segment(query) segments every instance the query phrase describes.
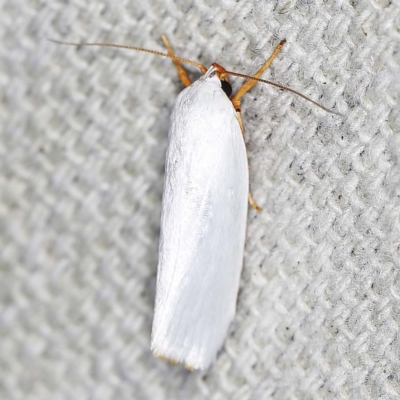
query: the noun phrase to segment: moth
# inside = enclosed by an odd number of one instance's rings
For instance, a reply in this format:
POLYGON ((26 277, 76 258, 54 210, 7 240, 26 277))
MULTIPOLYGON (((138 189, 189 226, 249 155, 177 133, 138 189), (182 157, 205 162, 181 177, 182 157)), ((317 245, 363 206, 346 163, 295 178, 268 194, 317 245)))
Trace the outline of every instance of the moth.
POLYGON ((216 359, 217 353, 222 346, 235 313, 244 250, 248 204, 260 211, 249 192, 249 172, 244 137, 244 129, 240 109, 240 99, 259 81, 294 93, 333 114, 340 115, 293 90, 259 77, 267 69, 283 47, 285 39, 279 43, 271 56, 253 76, 232 72, 215 63, 208 68, 196 62, 176 56, 165 35, 161 37, 169 53, 165 53, 136 47, 103 43, 76 43, 53 41, 57 43, 79 46, 88 45, 131 49, 171 58, 176 65, 181 82, 186 87, 177 98, 172 112, 168 140, 162 210, 155 306, 150 348, 156 356, 177 363, 182 363, 189 369, 207 370, 216 359), (203 75, 193 84, 181 63, 187 63, 198 67, 203 75), (232 89, 228 80, 229 75, 245 78, 245 83, 232 98, 232 89))

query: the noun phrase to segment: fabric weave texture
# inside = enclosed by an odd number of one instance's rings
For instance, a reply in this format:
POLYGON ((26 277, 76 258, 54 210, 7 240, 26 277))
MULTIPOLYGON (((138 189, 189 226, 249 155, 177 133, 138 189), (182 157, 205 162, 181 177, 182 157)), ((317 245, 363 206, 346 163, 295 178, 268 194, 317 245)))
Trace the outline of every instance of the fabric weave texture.
MULTIPOLYGON (((99 2, 3 0, 0 15, 0 398, 9 400, 68 399, 400 399, 400 223, 400 5, 398 0, 325 0, 217 1, 203 0, 99 2), (191 372, 153 357, 149 349, 154 300, 164 163, 170 112, 181 87, 172 61, 144 53, 94 47, 79 48, 57 45, 42 38, 76 41, 99 41, 132 45, 164 51, 160 36, 166 33, 178 55, 209 65, 214 61, 235 72, 254 74, 283 37, 288 41, 264 77, 298 91, 344 114, 343 118, 331 115, 293 95, 259 83, 241 101, 250 169, 250 189, 263 212, 249 210, 245 257, 235 320, 216 363, 207 373, 191 372)), ((189 66, 191 78, 196 79, 200 73, 189 66)), ((232 79, 234 91, 243 80, 232 79)))

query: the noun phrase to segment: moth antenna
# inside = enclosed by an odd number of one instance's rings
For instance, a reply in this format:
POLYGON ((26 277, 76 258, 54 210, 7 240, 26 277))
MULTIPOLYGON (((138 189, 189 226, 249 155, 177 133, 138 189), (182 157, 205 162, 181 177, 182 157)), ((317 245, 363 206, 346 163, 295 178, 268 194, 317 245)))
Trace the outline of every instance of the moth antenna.
POLYGON ((207 72, 207 68, 203 65, 194 61, 179 57, 174 56, 164 53, 158 51, 141 48, 139 47, 123 45, 108 43, 83 43, 67 42, 46 38, 44 39, 54 43, 66 45, 77 46, 77 47, 82 46, 93 46, 110 47, 123 49, 134 50, 138 51, 145 52, 159 56, 165 57, 180 61, 180 62, 190 64, 200 69, 203 73, 207 72))
POLYGON ((260 82, 265 83, 278 88, 282 90, 285 90, 297 95, 298 96, 310 102, 329 113, 337 115, 341 117, 344 117, 344 115, 336 111, 328 109, 319 103, 304 95, 292 89, 271 81, 266 80, 247 75, 229 71, 225 71, 226 74, 243 78, 260 82))

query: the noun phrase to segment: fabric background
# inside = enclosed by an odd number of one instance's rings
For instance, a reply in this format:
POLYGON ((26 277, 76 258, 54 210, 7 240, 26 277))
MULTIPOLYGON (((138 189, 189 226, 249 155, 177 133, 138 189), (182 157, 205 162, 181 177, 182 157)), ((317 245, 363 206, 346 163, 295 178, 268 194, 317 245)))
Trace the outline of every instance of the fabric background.
MULTIPOLYGON (((399 279, 400 211, 400 14, 398 1, 370 0, 176 1, 41 1, 3 0, 0 15, 1 90, 0 193, 0 399, 16 399, 398 399, 400 391, 400 283, 399 279), (149 349, 155 287, 160 211, 169 116, 176 95, 182 89, 171 61, 146 54, 113 49, 67 47, 44 41, 43 37, 79 41, 107 41, 164 50, 159 35, 166 33, 178 54, 208 65, 215 61, 236 72, 254 73, 283 37, 288 42, 264 77, 288 86, 345 114, 344 119, 331 115, 289 93, 259 83, 242 101, 250 168, 251 192, 264 211, 249 210, 245 257, 235 322, 215 365, 206 373, 192 373, 154 358, 149 349)), ((200 74, 189 68, 194 79, 200 74)), ((242 80, 234 79, 234 89, 242 80)))

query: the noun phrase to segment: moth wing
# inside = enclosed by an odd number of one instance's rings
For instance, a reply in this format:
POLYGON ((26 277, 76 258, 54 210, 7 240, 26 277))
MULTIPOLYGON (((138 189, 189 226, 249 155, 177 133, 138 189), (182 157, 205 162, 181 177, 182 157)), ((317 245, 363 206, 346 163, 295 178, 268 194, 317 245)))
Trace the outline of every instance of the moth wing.
POLYGON ((178 96, 172 115, 167 154, 163 200, 155 312, 152 334, 152 350, 158 356, 186 364, 190 368, 205 369, 210 366, 223 343, 235 312, 240 275, 242 267, 246 225, 248 197, 248 169, 246 151, 239 124, 232 104, 220 87, 220 83, 217 77, 202 77, 178 96))

